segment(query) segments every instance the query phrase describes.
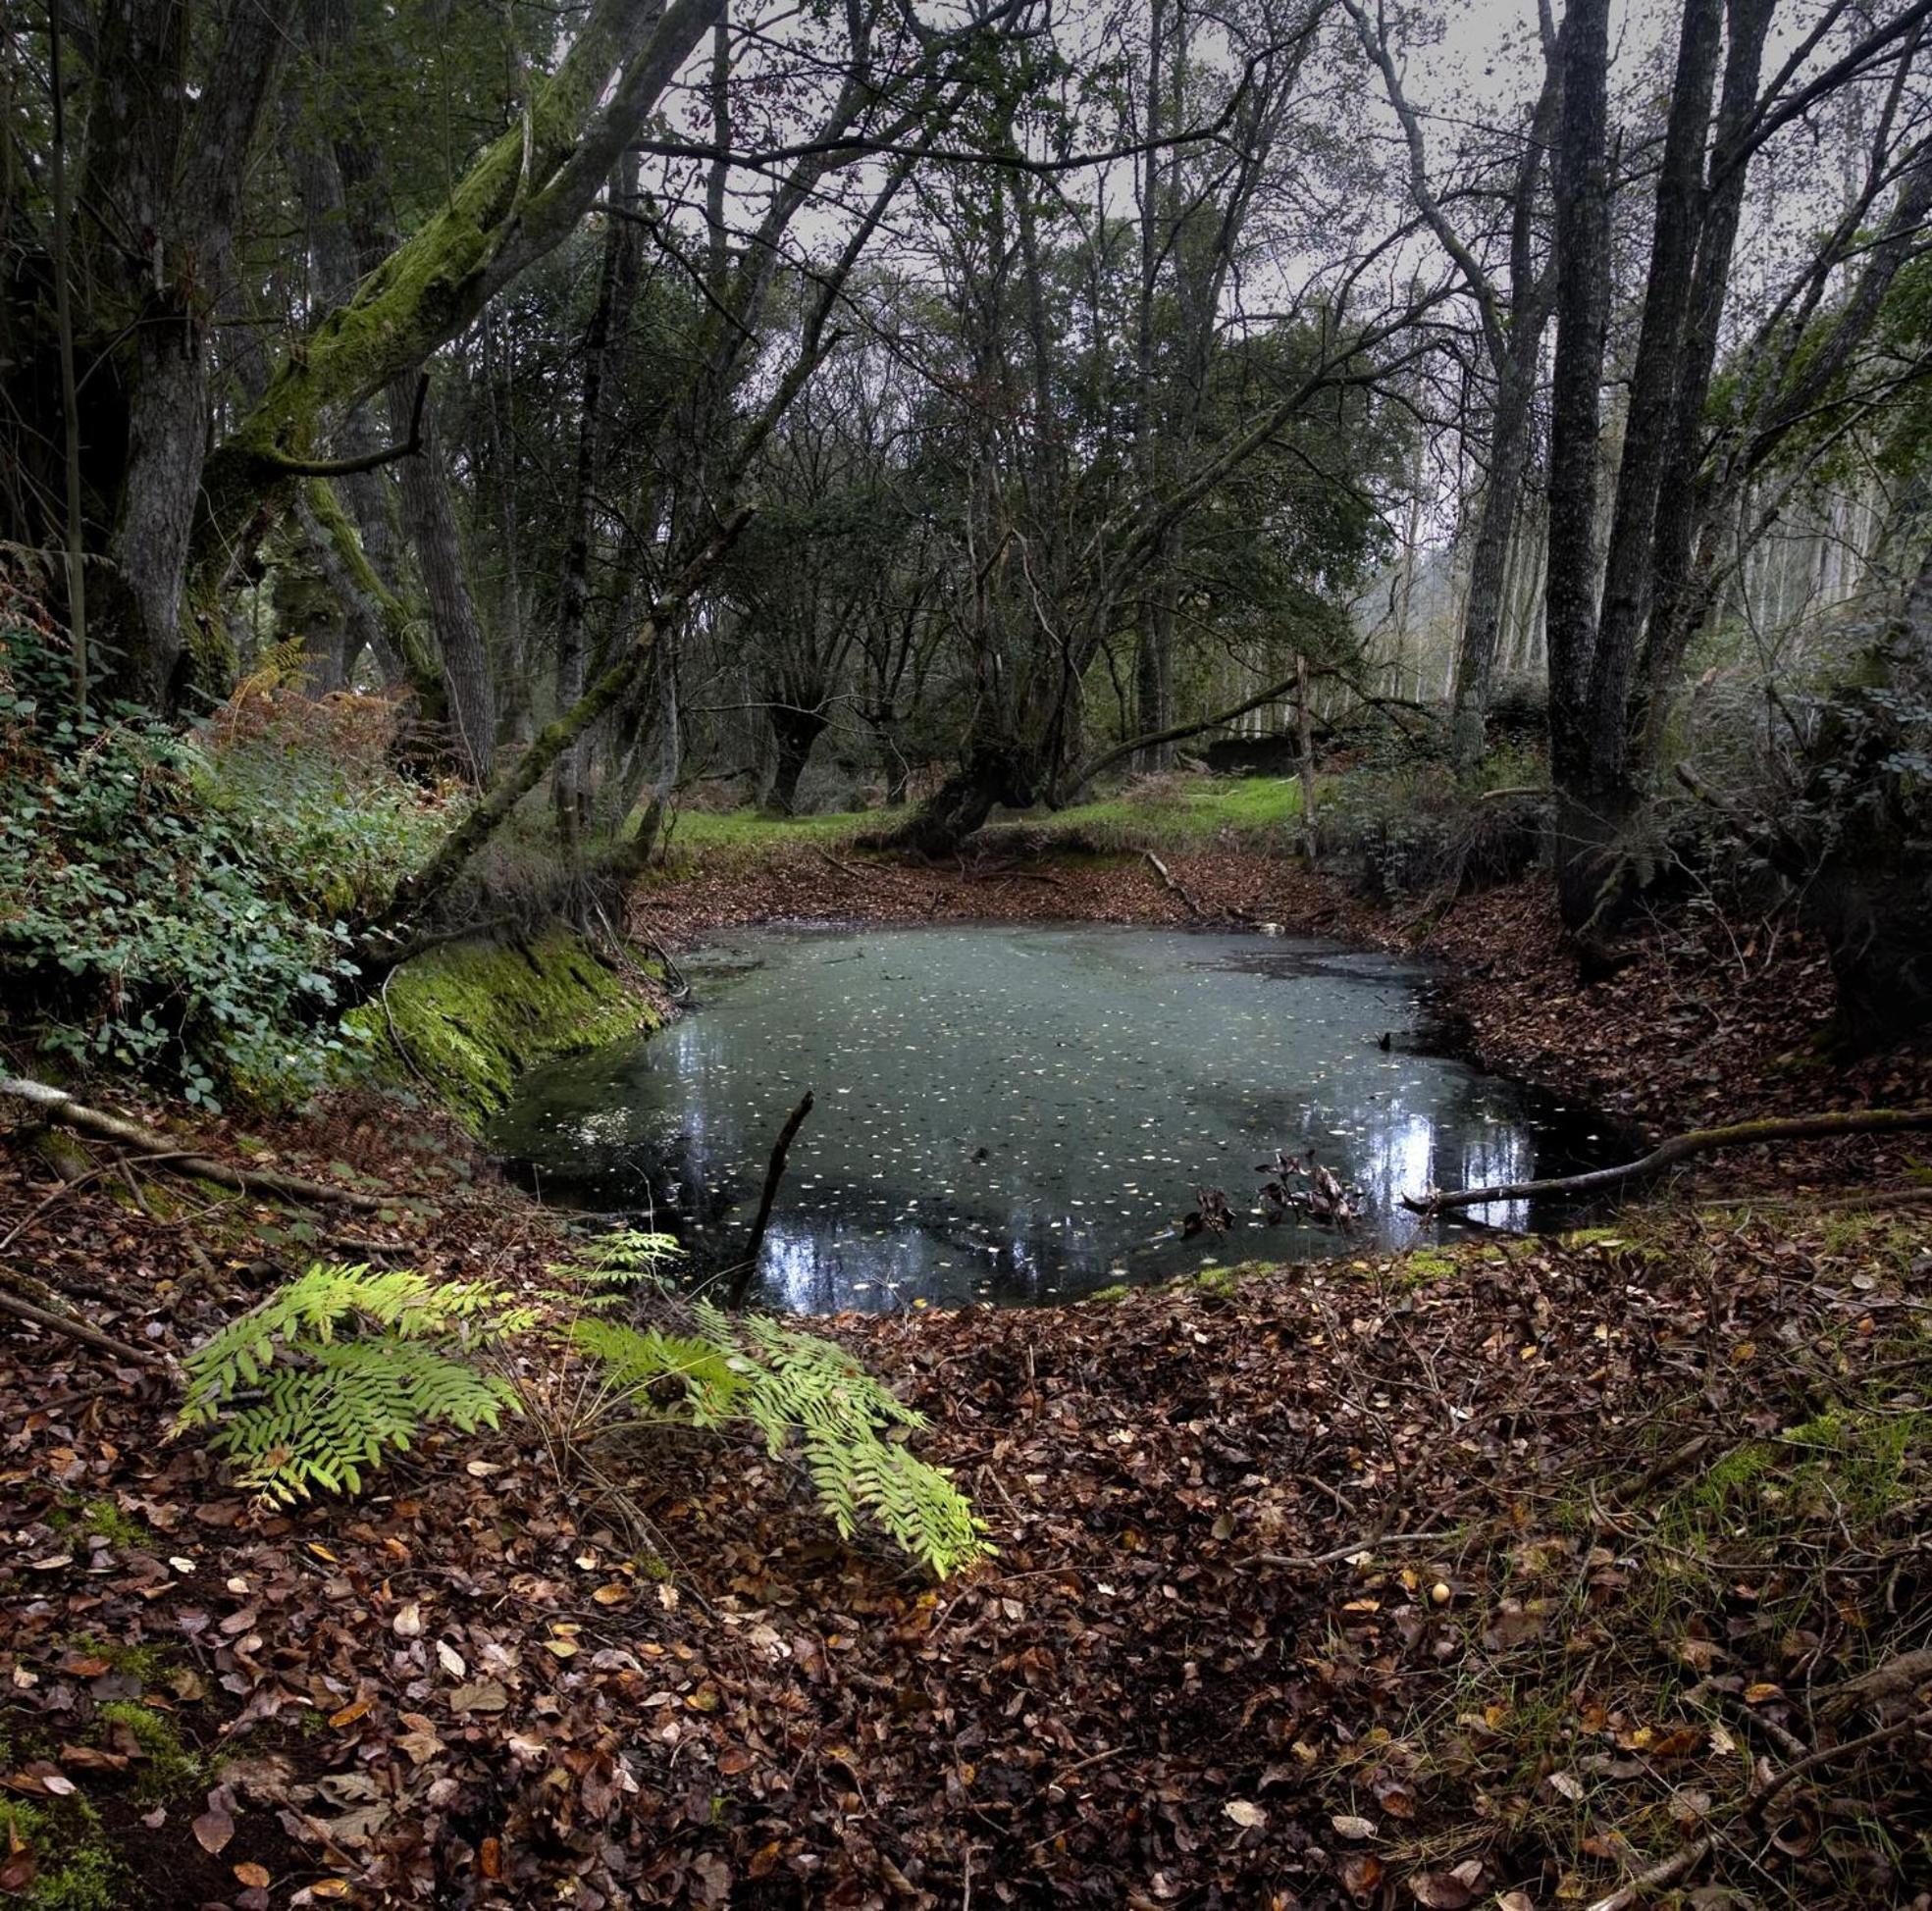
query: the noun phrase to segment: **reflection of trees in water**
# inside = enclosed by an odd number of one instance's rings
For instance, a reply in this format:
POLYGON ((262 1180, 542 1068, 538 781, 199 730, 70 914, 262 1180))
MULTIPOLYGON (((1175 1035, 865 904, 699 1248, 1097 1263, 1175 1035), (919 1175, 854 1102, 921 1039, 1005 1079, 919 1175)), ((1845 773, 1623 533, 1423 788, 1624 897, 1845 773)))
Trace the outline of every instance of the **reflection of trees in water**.
POLYGON ((903 1223, 881 1230, 840 1220, 814 1225, 784 1217, 782 1207, 767 1235, 758 1284, 765 1304, 821 1313, 846 1308, 886 1312, 920 1299, 953 1306, 978 1302, 1011 1305, 1070 1298, 1108 1279, 1113 1258, 1091 1229, 1053 1228, 1053 1217, 1019 1208, 1001 1215, 953 1214, 931 1223, 903 1223))

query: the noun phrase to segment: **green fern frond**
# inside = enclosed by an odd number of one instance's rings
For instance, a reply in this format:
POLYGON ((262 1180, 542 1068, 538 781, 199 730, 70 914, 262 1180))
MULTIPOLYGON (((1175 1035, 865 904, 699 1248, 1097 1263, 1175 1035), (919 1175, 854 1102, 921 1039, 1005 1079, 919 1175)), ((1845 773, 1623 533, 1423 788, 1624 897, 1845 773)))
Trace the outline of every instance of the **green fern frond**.
POLYGON ((571 1328, 572 1339, 622 1387, 640 1390, 669 1376, 684 1383, 679 1406, 692 1424, 712 1428, 736 1419, 750 1423, 775 1458, 796 1445, 822 1508, 846 1539, 869 1517, 903 1549, 942 1577, 988 1555, 984 1526, 950 1476, 886 1437, 889 1430, 928 1424, 841 1347, 765 1316, 732 1316, 702 1299, 691 1305, 696 1333, 683 1336, 631 1328, 600 1317, 581 1317, 571 1328))
POLYGON ((597 1238, 574 1261, 553 1265, 549 1270, 554 1277, 584 1287, 624 1290, 650 1285, 666 1285, 671 1265, 684 1253, 676 1237, 663 1233, 620 1228, 597 1238))
POLYGON ((487 1282, 434 1282, 412 1271, 319 1264, 221 1329, 185 1358, 187 1388, 175 1430, 215 1425, 209 1445, 229 1456, 245 1483, 287 1504, 316 1489, 360 1491, 363 1474, 392 1451, 407 1450, 425 1424, 445 1424, 465 1432, 499 1425, 503 1413, 520 1411, 510 1382, 474 1365, 475 1350, 528 1333, 540 1316, 487 1282), (258 1392, 261 1398, 239 1405, 236 1395, 258 1392))

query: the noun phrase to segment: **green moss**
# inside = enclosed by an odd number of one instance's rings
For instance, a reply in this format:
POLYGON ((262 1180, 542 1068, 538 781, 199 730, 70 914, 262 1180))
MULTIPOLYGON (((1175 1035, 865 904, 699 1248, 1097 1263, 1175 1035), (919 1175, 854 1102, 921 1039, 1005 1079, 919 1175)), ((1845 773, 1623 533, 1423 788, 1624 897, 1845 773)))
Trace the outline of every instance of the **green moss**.
POLYGON ((72 1530, 103 1537, 116 1547, 150 1550, 156 1545, 156 1537, 142 1523, 126 1514, 110 1499, 98 1497, 60 1506, 48 1515, 48 1524, 58 1530, 72 1530))
POLYGON ((78 1796, 62 1800, 30 1803, 16 1799, 0 1800, 0 1850, 22 1843, 30 1849, 35 1865, 35 1879, 18 1902, 28 1911, 114 1911, 128 1902, 129 1876, 103 1832, 98 1815, 78 1796))
POLYGON ((135 1645, 125 1641, 105 1640, 88 1633, 78 1633, 63 1642, 72 1651, 105 1661, 113 1672, 136 1679, 145 1688, 163 1683, 175 1661, 164 1648, 151 1644, 135 1645))
POLYGON ((1405 1283, 1418 1285, 1449 1276, 1457 1271, 1457 1262, 1450 1254, 1434 1251, 1416 1251, 1403 1256, 1397 1265, 1396 1271, 1405 1283))
POLYGON ((1769 1509, 1792 1519, 1827 1512, 1860 1525, 1881 1522, 1899 1506, 1911 1503, 1923 1487, 1925 1470, 1932 1453, 1932 1411, 1836 1406, 1771 1439, 1746 1443, 1723 1456, 1679 1497, 1678 1517, 1739 1519, 1769 1509))
POLYGON ((130 1702, 104 1704, 97 1715, 102 1729, 122 1725, 133 1738, 143 1755, 136 1768, 135 1796, 144 1803, 166 1803, 190 1794, 205 1782, 208 1771, 204 1760, 187 1746, 171 1721, 149 1708, 130 1702))
POLYGON ((1610 1227, 1589 1227, 1566 1232, 1559 1238, 1563 1247, 1573 1249, 1607 1243, 1621 1243, 1626 1237, 1624 1230, 1610 1227))
POLYGON ((1215 1296, 1229 1294, 1245 1282, 1272 1270, 1267 1264, 1249 1261, 1231 1265, 1208 1264, 1187 1280, 1196 1290, 1215 1296))
POLYGON ((575 936, 559 930, 527 945, 464 944, 439 949, 395 972, 385 1000, 356 1011, 361 1024, 385 1052, 387 1070, 395 1080, 428 1083, 469 1126, 476 1128, 507 1102, 517 1077, 540 1060, 600 1046, 654 1025, 643 1002, 575 936))
POLYGON ((1083 1297, 1082 1305, 1110 1305, 1123 1300, 1137 1290, 1129 1283, 1115 1283, 1095 1290, 1083 1297))

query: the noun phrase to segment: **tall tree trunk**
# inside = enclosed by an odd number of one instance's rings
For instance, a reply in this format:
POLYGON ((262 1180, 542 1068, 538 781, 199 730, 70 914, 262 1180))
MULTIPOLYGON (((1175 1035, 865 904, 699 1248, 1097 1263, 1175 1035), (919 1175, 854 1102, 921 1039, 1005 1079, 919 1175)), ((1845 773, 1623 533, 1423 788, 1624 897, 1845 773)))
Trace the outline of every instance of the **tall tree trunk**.
MULTIPOLYGON (((638 277, 636 229, 613 214, 606 218, 597 293, 583 341, 581 404, 569 534, 561 577, 555 682, 557 708, 568 708, 582 693, 587 657, 591 561, 598 508, 597 497, 613 348, 628 327, 638 277)), ((589 782, 582 741, 557 760, 553 788, 558 834, 567 851, 573 850, 589 817, 589 782)), ((629 153, 612 176, 607 191, 614 204, 625 205, 636 192, 636 156, 629 153)))
POLYGON ((819 710, 789 707, 773 707, 769 713, 774 749, 774 767, 764 800, 767 807, 786 815, 796 814, 798 787, 817 740, 828 726, 828 720, 819 710))
POLYGON ((1686 330, 1691 317, 1703 210, 1703 171, 1723 24, 1722 0, 1686 0, 1657 182, 1648 275, 1633 370, 1590 675, 1587 789, 1608 827, 1619 825, 1629 805, 1627 707, 1642 631, 1651 603, 1658 512, 1685 366, 1686 330))
POLYGON ((212 617, 190 627, 183 605, 190 527, 207 453, 212 287, 197 278, 196 264, 229 258, 247 158, 287 39, 271 11, 247 0, 231 0, 211 79, 196 100, 187 85, 188 9, 173 0, 131 0, 108 12, 97 50, 83 204, 98 223, 91 248, 95 283, 121 288, 130 303, 132 370, 128 451, 118 511, 108 542, 110 584, 100 619, 112 691, 160 709, 173 709, 191 685, 214 697, 226 691, 226 632, 212 617))
MULTIPOLYGON (((496 717, 488 653, 466 572, 461 540, 447 489, 433 403, 425 408, 420 454, 399 460, 403 517, 425 591, 446 686, 452 749, 466 782, 482 790, 493 782, 496 717)), ((392 426, 399 439, 407 437, 416 396, 398 384, 388 392, 392 426)))
POLYGON ((1589 677, 1595 633, 1598 439, 1609 301, 1610 190, 1607 140, 1608 0, 1570 0, 1558 41, 1563 90, 1552 168, 1558 272, 1549 478, 1545 607, 1549 667, 1549 716, 1552 779, 1559 794, 1558 894, 1565 922, 1580 928, 1595 907, 1597 853, 1602 838, 1590 797, 1589 677))
POLYGON ((1548 286, 1539 280, 1536 257, 1537 208, 1546 147, 1556 119, 1559 91, 1554 71, 1548 76, 1533 118, 1515 185, 1511 244, 1511 322, 1502 353, 1492 357, 1496 386, 1489 433, 1487 483, 1473 549, 1452 696, 1451 748, 1456 766, 1467 772, 1480 760, 1506 611, 1509 557, 1516 538, 1519 500, 1532 450, 1534 400, 1540 368, 1542 339, 1549 309, 1548 286))

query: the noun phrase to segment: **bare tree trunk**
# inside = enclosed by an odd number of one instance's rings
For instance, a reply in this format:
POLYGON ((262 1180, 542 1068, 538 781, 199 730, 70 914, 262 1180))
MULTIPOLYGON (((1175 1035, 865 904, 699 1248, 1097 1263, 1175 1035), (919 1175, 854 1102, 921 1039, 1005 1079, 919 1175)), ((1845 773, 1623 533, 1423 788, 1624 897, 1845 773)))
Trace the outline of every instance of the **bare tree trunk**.
POLYGON ((1546 611, 1552 777, 1559 794, 1559 890, 1564 918, 1579 927, 1594 908, 1594 849, 1600 840, 1590 806, 1589 680, 1595 631, 1598 441, 1609 297, 1610 190, 1607 142, 1608 0, 1570 0, 1561 30, 1562 102, 1553 158, 1555 240, 1559 261, 1548 497, 1546 611))
POLYGON ((1297 733, 1297 766, 1302 799, 1304 851, 1311 864, 1319 859, 1320 847, 1314 751, 1313 716, 1310 699, 1308 664, 1305 655, 1297 652, 1295 685, 1297 733))

